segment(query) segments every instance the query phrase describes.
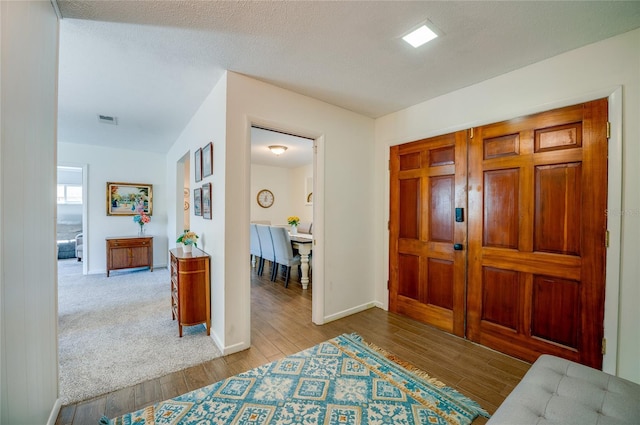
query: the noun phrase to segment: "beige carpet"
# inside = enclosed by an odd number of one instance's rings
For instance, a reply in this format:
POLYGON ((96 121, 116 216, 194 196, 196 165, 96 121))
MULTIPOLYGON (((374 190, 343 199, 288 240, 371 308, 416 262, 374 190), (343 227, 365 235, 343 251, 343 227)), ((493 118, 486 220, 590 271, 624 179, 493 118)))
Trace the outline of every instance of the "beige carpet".
POLYGON ((221 356, 220 352, 203 325, 183 328, 183 337, 179 339, 177 322, 172 320, 170 306, 170 273, 165 269, 113 272, 108 279, 105 274, 82 276, 82 263, 70 259, 59 261, 58 293, 59 307, 59 367, 61 400, 63 405, 88 399, 173 372, 221 356))

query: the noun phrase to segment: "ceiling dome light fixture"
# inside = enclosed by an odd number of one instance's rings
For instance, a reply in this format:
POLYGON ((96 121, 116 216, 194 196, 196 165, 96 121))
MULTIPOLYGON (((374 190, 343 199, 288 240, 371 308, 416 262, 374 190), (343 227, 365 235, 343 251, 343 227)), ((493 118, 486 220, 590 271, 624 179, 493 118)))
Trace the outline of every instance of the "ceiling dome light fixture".
POLYGON ((271 152, 275 154, 275 155, 279 155, 283 153, 288 149, 286 146, 280 145, 271 145, 268 147, 271 151, 271 152))

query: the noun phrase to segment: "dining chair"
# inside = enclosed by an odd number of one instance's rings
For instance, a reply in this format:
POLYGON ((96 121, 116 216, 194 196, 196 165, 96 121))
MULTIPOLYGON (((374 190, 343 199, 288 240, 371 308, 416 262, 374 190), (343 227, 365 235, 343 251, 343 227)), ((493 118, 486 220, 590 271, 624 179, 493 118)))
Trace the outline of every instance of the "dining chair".
MULTIPOLYGON (((260 265, 257 273, 260 277, 262 275, 264 268, 264 264, 265 260, 271 261, 272 265, 272 277, 273 277, 275 268, 276 270, 275 258, 275 254, 270 229, 269 231, 269 226, 260 224, 255 224, 261 248, 261 254, 260 265)), ((273 278, 270 280, 274 280, 273 278)))
POLYGON ((310 222, 300 222, 297 226, 297 232, 300 233, 307 234, 311 234, 312 223, 310 222))
POLYGON ((279 265, 286 266, 285 287, 287 287, 290 275, 291 267, 294 266, 298 266, 302 263, 299 255, 294 256, 290 239, 289 234, 286 228, 270 226, 269 228, 272 237, 275 254, 276 272, 273 280, 277 279, 277 272, 279 265))
POLYGON ((260 274, 263 263, 262 258, 262 252, 261 245, 256 224, 250 223, 250 247, 251 261, 252 267, 255 267, 257 258, 257 263, 258 267, 257 269, 257 273, 260 274))

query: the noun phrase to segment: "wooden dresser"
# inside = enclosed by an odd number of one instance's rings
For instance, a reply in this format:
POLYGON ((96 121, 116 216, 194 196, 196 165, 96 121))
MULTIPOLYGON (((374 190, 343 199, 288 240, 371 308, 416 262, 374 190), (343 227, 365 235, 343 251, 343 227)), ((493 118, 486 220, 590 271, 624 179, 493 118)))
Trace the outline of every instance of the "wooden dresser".
POLYGON ((153 237, 149 236, 133 236, 131 237, 112 237, 106 238, 107 270, 107 277, 109 277, 111 270, 144 267, 149 267, 150 271, 153 271, 153 237))
POLYGON ((192 253, 184 253, 181 248, 171 249, 171 300, 172 318, 178 320, 179 336, 182 337, 182 326, 190 326, 205 323, 207 335, 210 335, 211 319, 210 296, 210 258, 208 254, 194 247, 192 253))

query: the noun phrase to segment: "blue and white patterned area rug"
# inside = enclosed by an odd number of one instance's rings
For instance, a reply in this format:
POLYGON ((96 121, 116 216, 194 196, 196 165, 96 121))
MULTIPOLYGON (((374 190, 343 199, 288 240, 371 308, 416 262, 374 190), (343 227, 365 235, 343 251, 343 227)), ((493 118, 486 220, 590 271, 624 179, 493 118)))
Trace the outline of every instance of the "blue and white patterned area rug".
POLYGON ((356 334, 344 334, 296 354, 174 398, 112 420, 103 417, 102 424, 188 425, 193 424, 247 424, 252 425, 275 424, 341 424, 470 424, 477 415, 489 416, 477 403, 409 365, 400 366, 393 356, 378 348, 366 343, 356 334))

